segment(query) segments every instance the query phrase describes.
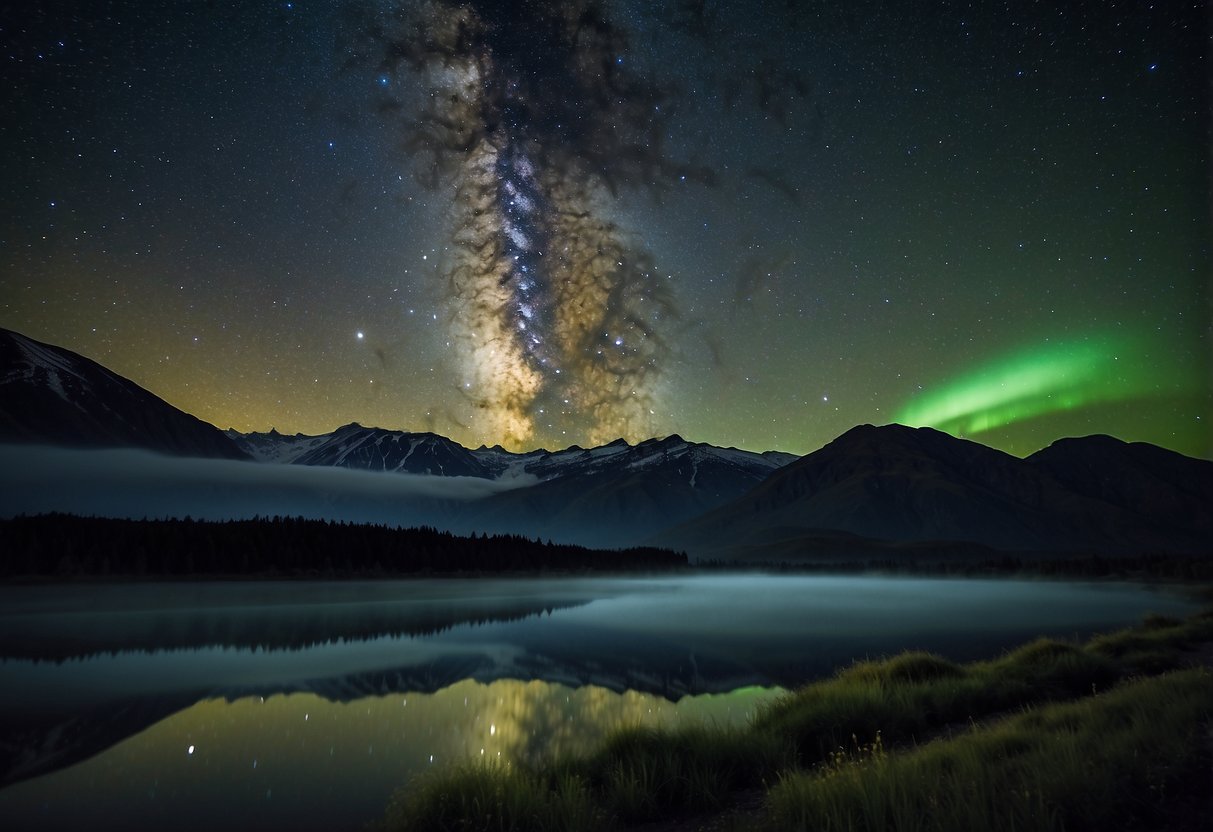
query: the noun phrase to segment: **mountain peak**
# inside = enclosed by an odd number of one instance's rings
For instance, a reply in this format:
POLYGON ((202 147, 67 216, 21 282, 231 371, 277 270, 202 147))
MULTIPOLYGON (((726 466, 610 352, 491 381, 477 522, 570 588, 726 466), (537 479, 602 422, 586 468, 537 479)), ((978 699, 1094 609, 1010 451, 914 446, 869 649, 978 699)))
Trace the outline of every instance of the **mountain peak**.
POLYGON ((906 545, 935 545, 941 541, 988 550, 1044 552, 1186 552, 1200 549, 1195 542, 1212 531, 1213 463, 1191 459, 1145 443, 1126 443, 1106 435, 1062 441, 1025 459, 932 429, 895 425, 859 425, 822 448, 778 470, 747 495, 660 539, 661 545, 676 545, 700 554, 728 549, 753 556, 764 548, 768 556, 831 557, 838 553, 828 535, 847 533, 867 542, 851 550, 870 552, 906 545))
POLYGON ((130 380, 121 377, 88 358, 58 346, 43 343, 9 330, 0 330, 0 440, 83 447, 134 447, 178 455, 234 459, 247 458, 232 438, 215 427, 181 411, 130 380))
POLYGON ((930 427, 912 427, 895 422, 882 425, 875 425, 868 423, 858 425, 844 432, 834 441, 839 442, 859 440, 869 440, 875 438, 890 438, 939 437, 956 438, 930 427))
POLYGON ((1064 437, 1054 441, 1044 449, 1063 450, 1080 447, 1087 448, 1116 449, 1124 449, 1135 443, 1130 443, 1115 437, 1105 434, 1093 434, 1082 437, 1064 437))
POLYGON ((948 459, 988 454, 999 458, 1017 458, 997 449, 929 427, 912 427, 896 423, 877 426, 865 424, 850 429, 818 451, 847 456, 876 453, 881 455, 893 452, 915 456, 923 455, 948 459))

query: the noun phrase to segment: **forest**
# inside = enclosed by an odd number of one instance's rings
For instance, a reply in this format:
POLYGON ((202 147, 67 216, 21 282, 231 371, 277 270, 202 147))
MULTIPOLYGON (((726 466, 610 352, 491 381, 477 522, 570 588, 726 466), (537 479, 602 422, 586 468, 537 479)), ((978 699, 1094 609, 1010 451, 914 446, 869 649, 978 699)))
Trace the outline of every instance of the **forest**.
POLYGON ((0 578, 37 577, 73 578, 78 577, 289 577, 322 578, 367 577, 440 573, 497 573, 550 571, 647 571, 686 567, 686 555, 658 548, 597 550, 506 535, 473 535, 465 537, 427 527, 409 529, 281 517, 216 522, 191 519, 117 519, 50 514, 0 520, 0 578))

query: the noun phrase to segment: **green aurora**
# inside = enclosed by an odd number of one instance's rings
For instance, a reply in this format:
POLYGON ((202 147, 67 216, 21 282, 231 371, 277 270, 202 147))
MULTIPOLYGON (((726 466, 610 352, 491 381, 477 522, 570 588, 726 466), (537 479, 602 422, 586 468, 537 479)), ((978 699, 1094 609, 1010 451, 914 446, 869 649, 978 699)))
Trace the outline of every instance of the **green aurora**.
MULTIPOLYGON (((1174 360, 1151 360, 1151 356, 1166 355, 1170 352, 1142 335, 1106 334, 1075 340, 1051 341, 1014 351, 914 397, 898 411, 894 420, 910 426, 935 428, 959 436, 974 436, 1046 416, 1110 405, 1155 401, 1199 399, 1202 391, 1198 372, 1174 360)), ((1097 418, 1091 422, 1096 430, 1107 430, 1097 418)))

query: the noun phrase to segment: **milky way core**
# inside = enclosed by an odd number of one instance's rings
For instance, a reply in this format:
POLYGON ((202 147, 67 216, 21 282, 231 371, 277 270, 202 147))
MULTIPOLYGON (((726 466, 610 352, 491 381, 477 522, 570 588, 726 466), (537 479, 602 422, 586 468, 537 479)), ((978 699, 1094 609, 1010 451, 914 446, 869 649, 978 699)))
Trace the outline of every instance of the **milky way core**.
POLYGON ((651 256, 602 210, 622 188, 658 189, 668 181, 712 183, 711 171, 671 159, 662 149, 668 96, 655 81, 629 69, 629 40, 599 2, 531 2, 504 12, 499 4, 433 0, 381 16, 368 31, 385 78, 418 78, 423 85, 421 117, 402 122, 403 145, 428 188, 451 188, 452 248, 445 275, 451 332, 461 360, 459 384, 470 411, 471 430, 512 447, 525 447, 544 437, 576 436, 592 443, 653 436, 653 403, 668 350, 662 331, 676 314, 667 277, 656 272, 651 256))

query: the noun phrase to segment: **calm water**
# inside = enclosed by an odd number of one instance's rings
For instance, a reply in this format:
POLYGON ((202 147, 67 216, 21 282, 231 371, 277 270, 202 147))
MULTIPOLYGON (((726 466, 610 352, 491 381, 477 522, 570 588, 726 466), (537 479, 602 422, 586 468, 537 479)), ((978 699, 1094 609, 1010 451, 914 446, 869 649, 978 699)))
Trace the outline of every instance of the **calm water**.
POLYGON ((1197 606, 1181 596, 1134 585, 992 580, 724 575, 658 578, 465 580, 324 584, 279 583, 0 588, 0 828, 14 828, 355 829, 381 812, 392 790, 420 771, 461 758, 525 759, 590 746, 605 732, 621 724, 675 724, 681 721, 743 722, 762 701, 856 659, 920 647, 960 660, 990 656, 1038 635, 1078 637, 1132 623, 1148 611, 1183 615, 1197 606))

